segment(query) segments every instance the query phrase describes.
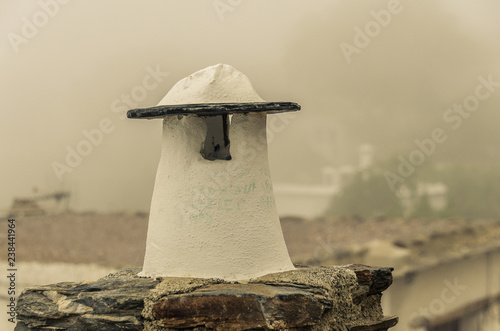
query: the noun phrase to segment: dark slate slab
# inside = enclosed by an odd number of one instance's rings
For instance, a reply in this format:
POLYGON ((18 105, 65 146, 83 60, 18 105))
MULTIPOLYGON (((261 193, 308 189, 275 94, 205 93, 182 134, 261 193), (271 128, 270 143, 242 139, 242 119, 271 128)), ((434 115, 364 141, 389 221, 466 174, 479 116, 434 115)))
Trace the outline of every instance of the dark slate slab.
POLYGON ((152 278, 141 278, 136 275, 141 269, 124 269, 118 273, 100 279, 94 282, 62 283, 41 286, 25 289, 19 299, 17 312, 19 321, 15 329, 16 331, 49 329, 63 330, 143 330, 143 319, 141 315, 144 305, 144 300, 148 293, 159 284, 160 280, 152 278))
POLYGON ((285 328, 300 327, 317 324, 320 320, 325 310, 331 308, 331 302, 323 300, 312 291, 286 286, 275 287, 262 284, 218 284, 186 294, 170 296, 155 304, 153 310, 153 315, 163 327, 172 328, 181 328, 203 326, 208 328, 237 329, 244 330, 258 328, 274 327, 285 328))
POLYGON ((292 102, 256 102, 254 103, 215 103, 193 104, 171 105, 164 105, 147 108, 129 110, 127 113, 127 118, 143 118, 148 119, 161 118, 170 115, 186 115, 211 116, 229 114, 258 112, 277 113, 284 112, 297 111, 302 108, 299 104, 292 102))

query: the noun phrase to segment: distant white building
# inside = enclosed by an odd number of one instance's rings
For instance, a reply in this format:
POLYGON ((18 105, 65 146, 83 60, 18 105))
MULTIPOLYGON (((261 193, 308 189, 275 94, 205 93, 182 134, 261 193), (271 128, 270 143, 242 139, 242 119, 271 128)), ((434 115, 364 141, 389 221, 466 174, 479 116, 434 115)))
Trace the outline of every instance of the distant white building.
POLYGON ((325 213, 334 195, 339 193, 340 187, 331 185, 313 185, 277 184, 274 187, 274 194, 278 211, 280 217, 300 217, 309 219, 321 216, 325 213))
POLYGON ((359 156, 359 162, 357 166, 325 167, 322 170, 322 183, 319 185, 307 185, 284 183, 280 183, 273 185, 275 198, 280 217, 300 217, 310 219, 323 216, 327 210, 334 196, 340 193, 349 178, 351 178, 355 173, 368 170, 372 167, 373 163, 374 147, 368 144, 364 144, 358 148, 359 156))
POLYGON ((448 187, 444 183, 438 182, 428 183, 430 182, 421 182, 417 184, 416 192, 414 192, 406 186, 402 185, 397 193, 397 195, 403 205, 406 215, 410 215, 413 211, 419 200, 422 196, 427 196, 428 200, 429 206, 433 211, 440 211, 446 208, 447 202, 448 187))

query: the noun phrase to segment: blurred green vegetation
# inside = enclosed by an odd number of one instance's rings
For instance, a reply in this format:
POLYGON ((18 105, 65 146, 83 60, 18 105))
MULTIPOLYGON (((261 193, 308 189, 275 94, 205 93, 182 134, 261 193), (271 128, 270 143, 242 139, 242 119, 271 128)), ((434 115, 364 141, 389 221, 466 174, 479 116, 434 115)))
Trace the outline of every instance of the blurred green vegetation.
POLYGON ((397 174, 398 159, 393 159, 383 164, 378 164, 364 174, 358 173, 350 179, 340 195, 334 197, 327 214, 331 216, 358 216, 366 218, 382 216, 391 217, 438 218, 500 218, 500 166, 469 165, 453 164, 433 164, 427 160, 422 166, 416 167, 414 172, 408 177, 396 189, 400 189, 402 184, 412 197, 412 207, 405 209, 399 194, 392 190, 384 175, 388 171, 397 174), (445 207, 440 210, 434 210, 431 206, 430 200, 432 197, 425 193, 418 194, 418 185, 423 184, 442 183, 447 187, 445 207))
POLYGON ((500 218, 500 168, 491 166, 489 167, 455 166, 442 171, 442 181, 448 188, 448 200, 447 207, 438 215, 443 217, 500 218))
POLYGON ((371 173, 367 177, 358 172, 349 182, 340 195, 334 197, 328 213, 329 215, 340 216, 359 216, 364 218, 369 217, 383 216, 392 217, 398 217, 403 215, 403 207, 397 196, 392 192, 383 175, 371 173))

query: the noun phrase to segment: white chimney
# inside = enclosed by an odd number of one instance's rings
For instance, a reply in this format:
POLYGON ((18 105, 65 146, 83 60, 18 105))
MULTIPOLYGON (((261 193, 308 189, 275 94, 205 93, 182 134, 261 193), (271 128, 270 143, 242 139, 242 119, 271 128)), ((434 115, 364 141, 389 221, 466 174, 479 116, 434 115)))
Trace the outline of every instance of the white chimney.
POLYGON ((232 280, 248 279, 271 273, 294 269, 287 251, 282 232, 274 199, 267 154, 266 125, 267 113, 299 110, 301 106, 290 102, 264 102, 254 90, 247 77, 229 65, 219 64, 199 71, 179 81, 155 108, 129 110, 128 118, 163 118, 163 137, 162 150, 151 205, 144 266, 140 275, 149 277, 164 276, 212 278, 232 280))

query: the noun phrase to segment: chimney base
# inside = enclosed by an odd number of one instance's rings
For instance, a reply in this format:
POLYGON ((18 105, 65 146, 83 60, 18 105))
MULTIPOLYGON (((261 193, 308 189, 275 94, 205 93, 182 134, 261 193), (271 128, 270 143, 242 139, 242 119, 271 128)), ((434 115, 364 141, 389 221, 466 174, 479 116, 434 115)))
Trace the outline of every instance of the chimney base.
POLYGON ((92 282, 52 284, 28 288, 21 294, 18 304, 18 323, 15 330, 49 329, 68 330, 226 330, 248 330, 252 329, 275 330, 360 330, 383 331, 395 325, 399 319, 394 316, 384 318, 380 302, 381 294, 392 282, 392 268, 377 268, 361 265, 322 267, 300 267, 294 270, 270 274, 244 282, 216 279, 173 277, 143 278, 136 275, 139 269, 129 268, 92 282))

